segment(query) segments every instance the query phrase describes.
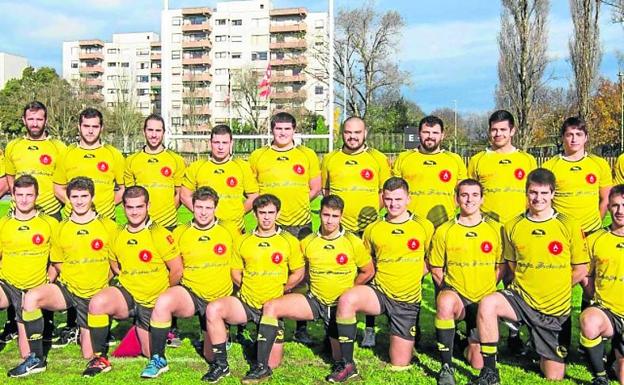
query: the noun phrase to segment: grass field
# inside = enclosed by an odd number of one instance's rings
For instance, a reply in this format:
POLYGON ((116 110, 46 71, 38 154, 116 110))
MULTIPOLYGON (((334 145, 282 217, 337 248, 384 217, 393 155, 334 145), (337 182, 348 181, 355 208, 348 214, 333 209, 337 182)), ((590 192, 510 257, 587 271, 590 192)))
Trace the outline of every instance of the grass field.
MULTIPOLYGON (((179 325, 185 338, 181 348, 167 350, 170 371, 153 380, 143 380, 138 376, 146 363, 146 358, 124 359, 112 359, 113 371, 89 380, 80 377, 85 364, 77 345, 49 351, 47 372, 22 379, 4 379, 0 384, 131 384, 144 381, 155 384, 185 384, 198 383, 208 366, 195 351, 191 342, 199 337, 199 327, 196 319, 180 320, 179 325)), ((362 379, 352 382, 360 384, 435 384, 435 375, 440 367, 435 343, 433 287, 429 277, 424 284, 421 323, 423 330, 423 336, 414 358, 414 365, 410 370, 398 373, 388 370, 388 337, 385 317, 377 317, 377 324, 380 330, 377 339, 377 347, 373 350, 356 347, 355 356, 362 379)), ((317 343, 312 349, 293 342, 286 342, 284 360, 267 384, 321 384, 330 370, 330 361, 322 349, 323 331, 319 323, 310 324, 311 333, 317 343)), ((499 357, 502 383, 535 385, 551 383, 542 379, 537 366, 527 359, 510 354, 501 343, 499 357)), ((578 305, 573 309, 574 329, 573 347, 566 373, 566 379, 560 384, 589 384, 590 374, 576 352, 578 343, 578 305)), ((234 344, 229 354, 232 376, 223 380, 221 384, 237 384, 248 368, 240 345, 234 344)), ((5 346, 0 345, 0 372, 4 372, 21 362, 15 342, 5 346)), ((474 373, 464 361, 457 359, 457 384, 465 384, 474 373)), ((112 331, 120 339, 129 327, 129 322, 120 322, 112 331)), ((290 341, 294 327, 294 322, 286 322, 286 340, 290 341)), ((190 212, 180 209, 179 216, 182 222, 190 219, 190 212)), ((7 206, 4 201, 0 203, 0 214, 6 212, 7 206)), ((253 218, 246 218, 248 228, 253 227, 253 218)), ((577 287, 573 296, 579 301, 580 291, 577 287)), ((57 315, 56 321, 62 323, 63 315, 57 315)), ((4 312, 0 312, 0 322, 4 322, 4 312)), ((313 207, 318 211, 318 199, 313 207)), ((119 221, 123 221, 123 215, 118 215, 119 221)), ((315 218, 316 227, 319 221, 315 218)))

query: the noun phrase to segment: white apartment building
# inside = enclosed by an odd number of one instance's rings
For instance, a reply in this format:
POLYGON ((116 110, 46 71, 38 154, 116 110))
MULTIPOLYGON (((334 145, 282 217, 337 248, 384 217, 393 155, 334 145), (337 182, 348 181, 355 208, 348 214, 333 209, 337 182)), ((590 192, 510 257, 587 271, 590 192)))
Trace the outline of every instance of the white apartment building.
POLYGON ((23 57, 6 53, 0 52, 0 90, 3 89, 7 81, 12 79, 21 78, 23 70, 28 66, 28 60, 23 57))

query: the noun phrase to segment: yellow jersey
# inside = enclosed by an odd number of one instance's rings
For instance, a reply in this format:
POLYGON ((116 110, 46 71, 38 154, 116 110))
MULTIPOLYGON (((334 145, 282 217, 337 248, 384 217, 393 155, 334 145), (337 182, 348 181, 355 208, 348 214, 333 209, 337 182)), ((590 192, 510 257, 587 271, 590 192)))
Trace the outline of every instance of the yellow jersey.
POLYGON ((624 237, 614 234, 608 229, 601 229, 588 236, 587 240, 591 264, 590 274, 594 277, 595 294, 594 299, 597 304, 608 309, 620 317, 624 317, 624 298, 621 293, 624 293, 624 237))
POLYGON ((614 185, 624 184, 624 154, 621 154, 617 159, 615 164, 614 167, 614 185))

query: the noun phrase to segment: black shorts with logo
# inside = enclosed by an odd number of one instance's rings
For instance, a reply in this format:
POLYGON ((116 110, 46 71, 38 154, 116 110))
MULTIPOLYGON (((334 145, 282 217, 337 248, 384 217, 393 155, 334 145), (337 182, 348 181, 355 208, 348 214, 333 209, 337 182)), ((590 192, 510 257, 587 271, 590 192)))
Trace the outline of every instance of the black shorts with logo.
POLYGON ((134 323, 137 327, 145 330, 149 330, 150 324, 150 320, 153 308, 149 308, 142 305, 136 302, 132 295, 121 285, 117 285, 112 287, 114 287, 120 291, 126 302, 129 313, 129 317, 134 318, 134 323))
POLYGON ((22 305, 23 297, 26 291, 17 288, 7 282, 3 280, 0 280, 0 288, 5 294, 9 302, 15 309, 16 314, 15 319, 16 321, 21 323, 23 322, 22 313, 22 305))
POLYGON ((336 316, 337 306, 335 305, 332 306, 326 305, 321 302, 309 291, 305 296, 313 315, 315 321, 322 318, 328 336, 335 339, 338 339, 338 333, 336 320, 336 316))
POLYGON ((620 355, 624 356, 624 318, 617 315, 607 308, 600 306, 593 306, 603 311, 609 320, 612 326, 613 330, 613 334, 611 343, 613 348, 617 350, 620 355))
POLYGON ((372 284, 368 286, 371 287, 377 296, 380 307, 380 313, 384 313, 388 316, 390 324, 390 334, 400 337, 404 339, 414 341, 416 336, 416 328, 420 307, 420 303, 410 303, 397 301, 389 297, 373 285, 372 284))
POLYGON ((87 319, 89 305, 90 299, 80 297, 72 293, 64 284, 57 280, 53 283, 60 289, 66 304, 66 310, 73 307, 76 311, 77 315, 77 325, 81 328, 88 328, 87 319))
POLYGON ((527 325, 531 333, 536 351, 543 358, 557 362, 564 363, 568 353, 566 348, 560 338, 563 323, 569 318, 569 315, 559 316, 546 315, 530 307, 517 291, 505 289, 500 292, 505 298, 514 310, 519 321, 527 325))
POLYGON ((466 298, 462 295, 455 289, 451 286, 445 285, 440 291, 440 293, 445 290, 452 291, 457 294, 464 308, 464 318, 463 320, 466 324, 466 334, 471 341, 478 342, 479 338, 476 322, 478 309, 478 303, 473 302, 466 298))
MULTIPOLYGON (((247 322, 252 322, 259 326, 262 315, 262 310, 252 307, 246 303, 239 297, 234 297, 239 300, 243 307, 247 318, 247 322)), ((278 331, 275 343, 284 343, 284 334, 283 321, 279 320, 278 323, 278 331)))

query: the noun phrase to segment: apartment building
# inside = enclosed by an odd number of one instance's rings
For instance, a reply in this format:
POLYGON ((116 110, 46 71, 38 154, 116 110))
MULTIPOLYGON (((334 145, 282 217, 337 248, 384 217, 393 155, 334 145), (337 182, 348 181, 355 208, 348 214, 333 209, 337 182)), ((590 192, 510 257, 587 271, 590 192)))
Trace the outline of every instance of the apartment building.
POLYGON ((0 90, 3 89, 7 81, 12 79, 21 78, 23 70, 28 66, 28 60, 23 57, 2 52, 0 52, 0 90))

